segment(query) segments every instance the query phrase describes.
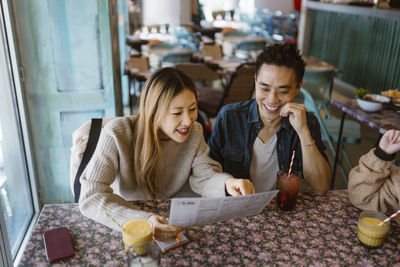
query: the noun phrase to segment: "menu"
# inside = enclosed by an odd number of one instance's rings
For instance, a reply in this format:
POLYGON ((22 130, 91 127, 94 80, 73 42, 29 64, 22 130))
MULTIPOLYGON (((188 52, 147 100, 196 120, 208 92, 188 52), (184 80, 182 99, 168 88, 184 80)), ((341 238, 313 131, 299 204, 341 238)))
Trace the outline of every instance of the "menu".
POLYGON ((187 226, 207 224, 234 218, 239 218, 247 216, 251 216, 259 214, 262 210, 279 191, 278 190, 271 191, 242 196, 215 198, 176 198, 172 199, 171 204, 169 220, 169 224, 185 227, 187 226))

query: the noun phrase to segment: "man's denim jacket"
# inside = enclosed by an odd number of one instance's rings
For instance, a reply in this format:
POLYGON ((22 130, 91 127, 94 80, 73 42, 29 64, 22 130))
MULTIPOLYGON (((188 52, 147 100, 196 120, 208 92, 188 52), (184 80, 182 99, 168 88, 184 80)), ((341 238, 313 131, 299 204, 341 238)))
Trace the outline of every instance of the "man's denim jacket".
MULTIPOLYGON (((255 99, 251 100, 227 105, 222 108, 218 114, 212 135, 208 142, 210 149, 210 156, 221 164, 224 172, 227 172, 237 178, 246 178, 250 179, 250 167, 252 156, 254 142, 258 135, 259 131, 263 128, 263 124, 259 116, 258 109, 258 105, 255 99)), ((296 150, 293 166, 293 170, 303 174, 301 146, 299 138, 296 132, 291 125, 287 117, 284 117, 277 132, 277 152, 279 167, 280 170, 288 170, 293 150, 296 150)), ((316 117, 312 113, 306 112, 307 124, 315 144, 322 155, 329 164, 325 151, 325 147, 321 139, 320 126, 316 117)))

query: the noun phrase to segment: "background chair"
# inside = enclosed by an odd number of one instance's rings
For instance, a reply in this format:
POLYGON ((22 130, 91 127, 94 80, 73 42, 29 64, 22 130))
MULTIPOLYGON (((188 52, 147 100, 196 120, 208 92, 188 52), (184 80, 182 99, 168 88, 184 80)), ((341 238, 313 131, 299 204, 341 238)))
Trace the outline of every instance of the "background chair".
POLYGON ((267 42, 267 40, 248 40, 244 39, 235 44, 234 49, 234 55, 239 58, 250 59, 255 59, 258 53, 259 52, 266 46, 267 42))
POLYGON ((130 113, 133 114, 133 108, 138 102, 140 97, 141 91, 142 86, 146 79, 145 77, 150 73, 150 69, 149 58, 145 56, 140 56, 138 57, 130 57, 127 62, 125 66, 125 72, 128 76, 129 94, 129 101, 130 113))
POLYGON ((129 68, 132 69, 136 69, 140 71, 147 71, 150 69, 149 60, 147 56, 139 56, 137 57, 130 57, 129 60, 129 68))
POLYGON ((229 30, 222 32, 222 38, 225 39, 231 37, 244 37, 248 35, 248 34, 242 31, 234 30, 229 30))
POLYGON ((222 20, 225 19, 226 12, 222 10, 216 10, 218 11, 213 11, 212 14, 213 20, 215 20, 219 17, 221 18, 218 18, 222 20))
POLYGON ((199 94, 201 90, 209 90, 204 88, 208 87, 212 87, 214 89, 219 89, 223 91, 224 82, 221 76, 216 72, 203 63, 180 63, 175 66, 175 68, 183 72, 191 78, 194 82, 197 88, 199 94))
POLYGON ((209 118, 217 117, 216 116, 221 108, 222 107, 230 103, 248 100, 252 98, 252 95, 254 90, 255 64, 244 63, 238 67, 236 71, 232 76, 228 85, 224 91, 216 90, 202 90, 198 96, 199 108, 205 112, 209 118))
POLYGON ((154 42, 149 44, 149 49, 151 53, 152 50, 161 49, 172 49, 175 47, 171 44, 162 42, 154 42))
POLYGON ((192 56, 192 52, 190 51, 173 51, 164 54, 161 59, 161 66, 164 67, 170 66, 174 66, 179 63, 187 63, 191 62, 192 56))
MULTIPOLYGON (((205 65, 201 63, 180 63, 175 66, 175 68, 183 72, 191 78, 196 85, 197 95, 201 95, 203 91, 208 92, 214 90, 219 90, 223 93, 223 84, 220 75, 205 65), (219 89, 212 86, 215 82, 219 82, 219 89)), ((211 125, 209 120, 206 114, 199 108, 197 121, 203 126, 203 135, 206 141, 210 138, 211 134, 211 125)))
MULTIPOLYGON (((294 102, 303 103, 308 111, 313 112, 317 118, 320 125, 321 130, 322 140, 326 142, 334 157, 336 156, 336 152, 343 156, 348 166, 349 170, 353 167, 350 160, 347 152, 343 144, 344 142, 349 143, 360 143, 361 139, 360 128, 360 124, 354 121, 350 120, 345 120, 343 129, 342 138, 341 148, 337 152, 333 144, 334 140, 337 143, 340 124, 341 121, 339 119, 335 119, 329 118, 323 119, 320 115, 319 111, 313 98, 311 94, 305 89, 301 87, 300 94, 296 98, 294 102)), ((341 160, 339 160, 339 167, 344 180, 347 184, 348 182, 347 175, 343 164, 341 160)), ((335 177, 332 178, 331 188, 333 188, 334 182, 335 177)))
POLYGON ((213 58, 216 59, 222 59, 223 57, 223 52, 222 47, 223 46, 214 44, 212 45, 208 45, 204 44, 202 49, 203 53, 204 56, 208 56, 213 58))
POLYGON ((330 106, 333 84, 333 80, 335 75, 335 71, 331 69, 327 69, 325 70, 306 70, 304 74, 302 87, 308 91, 314 99, 318 111, 320 111, 322 108, 328 118, 331 116, 330 111, 330 106))

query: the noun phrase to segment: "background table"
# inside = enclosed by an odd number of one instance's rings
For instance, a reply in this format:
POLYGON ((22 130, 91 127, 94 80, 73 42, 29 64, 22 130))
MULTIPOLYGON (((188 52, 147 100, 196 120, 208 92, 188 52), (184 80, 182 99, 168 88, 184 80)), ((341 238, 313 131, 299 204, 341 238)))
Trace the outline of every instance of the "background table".
POLYGON ((349 99, 345 100, 333 100, 332 104, 343 111, 341 119, 340 127, 338 136, 338 140, 336 150, 337 152, 335 158, 333 169, 333 178, 336 174, 336 169, 338 162, 340 153, 339 153, 342 144, 341 140, 345 115, 348 114, 360 121, 366 124, 372 128, 376 130, 381 134, 384 134, 387 130, 394 129, 400 130, 400 114, 392 109, 383 109, 377 112, 367 112, 361 109, 357 103, 356 99, 349 99))
POLYGON ((348 114, 360 121, 366 124, 372 128, 378 130, 383 135, 387 130, 394 129, 400 130, 400 114, 396 113, 393 109, 388 109, 384 108, 377 112, 367 112, 361 109, 357 103, 356 99, 348 99, 346 100, 333 100, 332 104, 343 111, 343 115, 348 114))
MULTIPOLYGON (((357 238, 357 222, 360 211, 349 203, 346 190, 330 191, 326 196, 316 196, 310 193, 300 194, 295 211, 288 212, 277 210, 275 199, 257 216, 235 219, 208 225, 190 227, 186 229, 186 235, 192 242, 161 255, 161 266, 244 266, 287 265, 292 264, 309 266, 321 264, 331 266, 355 264, 368 265, 392 265, 400 262, 400 225, 391 222, 391 231, 383 246, 377 249, 368 249, 361 246, 357 238)), ((61 263, 70 266, 126 266, 121 234, 82 216, 76 204, 59 204, 57 205, 45 205, 38 220, 20 263, 21 266, 47 265, 42 236, 45 230, 65 226, 69 227, 76 253, 74 257, 61 263)), ((164 216, 169 214, 170 201, 162 200, 136 201, 135 204, 146 210, 156 212, 164 216)))

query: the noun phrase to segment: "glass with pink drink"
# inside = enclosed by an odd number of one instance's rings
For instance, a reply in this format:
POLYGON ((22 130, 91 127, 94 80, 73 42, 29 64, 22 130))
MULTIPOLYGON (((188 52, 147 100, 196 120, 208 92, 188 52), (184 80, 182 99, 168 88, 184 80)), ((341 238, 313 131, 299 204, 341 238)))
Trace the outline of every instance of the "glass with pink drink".
POLYGON ((279 191, 277 197, 277 206, 281 209, 287 211, 292 210, 295 206, 297 197, 300 187, 301 183, 300 176, 298 173, 292 171, 289 176, 286 171, 279 171, 277 175, 277 186, 279 191))

